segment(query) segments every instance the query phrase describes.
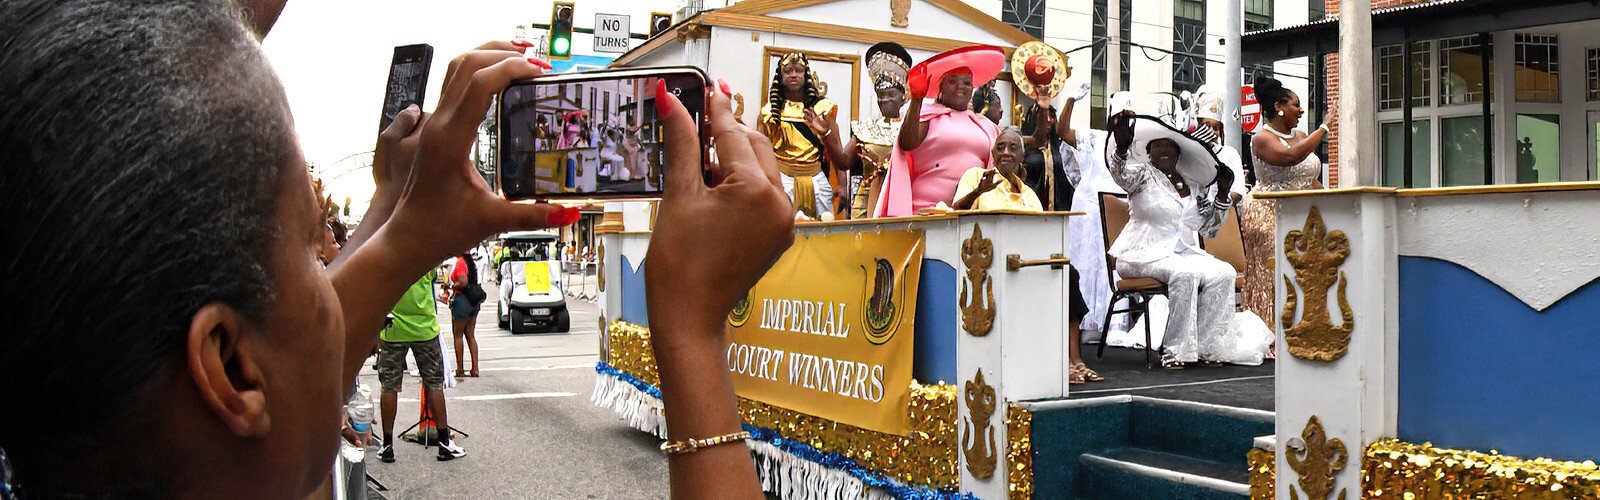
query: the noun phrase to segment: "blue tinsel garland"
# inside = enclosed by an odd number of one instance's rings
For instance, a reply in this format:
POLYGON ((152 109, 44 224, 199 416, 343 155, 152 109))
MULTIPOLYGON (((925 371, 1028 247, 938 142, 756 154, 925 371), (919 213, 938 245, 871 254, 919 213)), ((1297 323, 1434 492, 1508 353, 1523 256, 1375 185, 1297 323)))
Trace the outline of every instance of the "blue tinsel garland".
MULTIPOLYGON (((831 469, 843 471, 859 480, 866 486, 878 489, 896 498, 908 500, 945 500, 949 499, 976 500, 975 496, 950 490, 908 485, 894 480, 873 469, 860 466, 851 458, 838 454, 821 451, 807 444, 785 438, 775 430, 743 424, 743 429, 751 433, 753 439, 769 443, 792 455, 824 466, 831 469)), ((597 373, 614 377, 657 399, 662 397, 660 389, 619 370, 604 362, 598 362, 595 369, 597 373)))

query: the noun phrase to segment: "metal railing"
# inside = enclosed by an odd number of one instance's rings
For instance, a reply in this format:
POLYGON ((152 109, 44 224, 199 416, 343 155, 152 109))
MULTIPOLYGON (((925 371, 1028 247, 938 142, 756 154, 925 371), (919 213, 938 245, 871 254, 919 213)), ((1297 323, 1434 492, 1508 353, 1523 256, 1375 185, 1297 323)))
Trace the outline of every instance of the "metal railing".
POLYGON ((562 262, 562 282, 565 288, 566 295, 572 298, 596 303, 600 294, 598 283, 598 263, 590 262, 562 262))

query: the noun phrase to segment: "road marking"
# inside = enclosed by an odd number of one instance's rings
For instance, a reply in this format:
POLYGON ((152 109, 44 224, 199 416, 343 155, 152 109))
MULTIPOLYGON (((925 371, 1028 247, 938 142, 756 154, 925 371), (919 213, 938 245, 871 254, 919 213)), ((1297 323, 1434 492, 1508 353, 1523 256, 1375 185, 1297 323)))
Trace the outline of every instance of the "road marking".
POLYGON ((516 367, 489 367, 479 369, 482 371, 538 371, 568 369, 575 369, 580 368, 591 369, 595 366, 592 362, 585 364, 558 365, 552 366, 534 366, 530 367, 526 366, 516 367))
MULTIPOLYGON (((447 401, 481 401, 515 399, 546 398, 561 397, 573 397, 577 395, 576 393, 566 392, 545 392, 541 393, 527 393, 505 394, 464 396, 446 397, 447 401)), ((421 400, 413 398, 401 398, 397 401, 404 403, 415 403, 421 400)))

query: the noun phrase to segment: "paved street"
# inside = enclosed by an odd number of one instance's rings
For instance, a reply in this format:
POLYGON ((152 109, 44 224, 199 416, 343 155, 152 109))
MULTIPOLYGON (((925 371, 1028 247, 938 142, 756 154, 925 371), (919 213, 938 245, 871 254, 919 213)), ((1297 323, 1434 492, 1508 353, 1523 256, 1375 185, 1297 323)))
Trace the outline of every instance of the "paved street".
MULTIPOLYGON (((667 490, 666 462, 656 447, 659 441, 627 426, 612 413, 589 403, 598 351, 597 306, 570 298, 572 333, 543 333, 514 336, 496 326, 494 288, 486 286, 491 295, 480 315, 476 328, 482 362, 481 378, 461 380, 459 387, 447 391, 449 424, 471 435, 458 440, 469 456, 450 462, 435 461, 435 450, 399 440, 398 433, 417 420, 419 379, 407 374, 396 421, 396 464, 380 463, 372 452, 368 459, 371 474, 390 488, 390 499, 467 498, 596 498, 635 499, 664 498, 667 490)), ((378 391, 377 373, 367 365, 360 380, 378 391)), ((440 307, 441 328, 448 334, 449 314, 440 307)), ((453 370, 455 354, 446 350, 447 361, 453 370)))

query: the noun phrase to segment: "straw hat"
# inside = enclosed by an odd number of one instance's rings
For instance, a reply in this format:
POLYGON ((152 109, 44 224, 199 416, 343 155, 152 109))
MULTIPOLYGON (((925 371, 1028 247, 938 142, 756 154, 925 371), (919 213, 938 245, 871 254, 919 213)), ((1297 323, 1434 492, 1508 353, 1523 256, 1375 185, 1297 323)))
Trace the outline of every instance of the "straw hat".
POLYGON ((1062 91, 1071 72, 1065 63, 1065 57, 1049 45, 1038 41, 1030 41, 1019 46, 1013 53, 1011 59, 1011 70, 1014 82, 1022 93, 1038 101, 1049 101, 1062 91))
MULTIPOLYGON (((1160 119, 1149 115, 1138 115, 1134 120, 1133 143, 1129 149, 1130 154, 1146 155, 1147 147, 1151 142, 1162 139, 1170 139, 1178 145, 1180 152, 1177 167, 1179 173, 1189 185, 1199 187, 1214 184, 1219 168, 1226 168, 1208 145, 1190 134, 1177 130, 1160 119)), ((1105 153, 1108 157, 1115 152, 1118 145, 1115 133, 1108 133, 1105 153)))
POLYGON ((940 92, 940 83, 945 75, 953 70, 966 69, 972 73, 972 86, 976 88, 994 79, 1005 65, 1005 58, 1003 50, 997 47, 985 45, 976 45, 955 49, 936 55, 912 67, 908 75, 908 81, 920 81, 927 82, 927 94, 923 97, 937 100, 940 92))

